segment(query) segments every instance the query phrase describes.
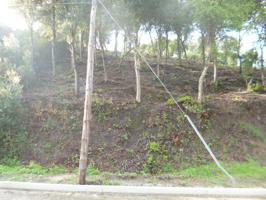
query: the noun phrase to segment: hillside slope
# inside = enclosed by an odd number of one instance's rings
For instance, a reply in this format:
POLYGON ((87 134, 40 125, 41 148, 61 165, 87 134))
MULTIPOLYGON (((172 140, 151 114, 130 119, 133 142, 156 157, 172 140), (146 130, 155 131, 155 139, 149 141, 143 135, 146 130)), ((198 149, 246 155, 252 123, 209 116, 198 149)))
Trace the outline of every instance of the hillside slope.
MULTIPOLYGON (((101 170, 108 171, 116 171, 138 172, 144 170, 154 173, 187 166, 194 166, 204 164, 212 160, 195 134, 184 120, 179 110, 174 106, 166 93, 148 69, 144 65, 141 71, 142 95, 142 101, 139 105, 135 101, 135 78, 132 60, 124 61, 119 69, 118 65, 119 60, 109 55, 106 59, 109 81, 105 83, 103 79, 103 72, 100 59, 96 60, 98 64, 95 70, 95 79, 92 132, 90 143, 89 162, 101 170)), ((163 72, 162 79, 191 116, 202 132, 206 140, 220 160, 227 161, 245 161, 253 158, 266 165, 266 94, 254 94, 245 92, 245 82, 235 69, 218 69, 219 87, 210 86, 212 74, 210 70, 206 84, 206 88, 212 88, 207 91, 206 102, 203 107, 196 104, 190 96, 194 97, 197 93, 197 83, 202 67, 197 63, 184 61, 180 64, 171 59, 170 64, 162 65, 163 72)), ((24 94, 24 104, 29 109, 25 121, 27 128, 29 145, 23 156, 25 162, 33 160, 44 165, 62 164, 69 167, 74 167, 78 166, 82 121, 84 96, 77 98, 73 96, 73 77, 71 69, 65 70, 53 81, 47 70, 43 69, 37 84, 26 90, 24 94)), ((85 64, 80 64, 79 71, 83 94, 85 82, 85 64)))

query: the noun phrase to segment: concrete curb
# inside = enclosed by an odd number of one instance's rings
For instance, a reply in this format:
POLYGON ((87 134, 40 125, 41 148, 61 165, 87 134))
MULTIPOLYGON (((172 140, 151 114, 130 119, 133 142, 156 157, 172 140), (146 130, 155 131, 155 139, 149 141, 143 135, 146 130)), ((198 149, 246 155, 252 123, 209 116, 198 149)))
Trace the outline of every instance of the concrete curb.
POLYGON ((200 197, 204 196, 209 197, 231 197, 254 198, 266 198, 266 188, 218 188, 180 187, 158 187, 136 186, 113 186, 91 185, 78 185, 56 184, 35 183, 19 182, 0 182, 0 190, 13 190, 28 191, 35 192, 33 191, 54 192, 73 192, 86 193, 109 194, 148 195, 178 196, 196 196, 200 197))

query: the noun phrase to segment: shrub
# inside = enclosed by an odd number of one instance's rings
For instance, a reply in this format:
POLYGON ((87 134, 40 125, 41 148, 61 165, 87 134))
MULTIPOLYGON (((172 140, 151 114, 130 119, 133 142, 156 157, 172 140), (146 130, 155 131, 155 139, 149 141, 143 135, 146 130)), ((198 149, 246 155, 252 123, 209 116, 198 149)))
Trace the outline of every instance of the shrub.
POLYGON ((170 98, 166 101, 166 105, 169 106, 174 106, 175 104, 174 100, 172 99, 174 98, 170 98))
POLYGON ((259 93, 264 92, 264 88, 265 89, 263 85, 261 80, 251 79, 249 83, 248 84, 247 91, 250 92, 255 92, 259 93))
POLYGON ((19 157, 24 145, 25 139, 25 132, 23 128, 23 108, 21 100, 22 91, 22 87, 20 84, 20 77, 17 72, 11 69, 7 69, 0 67, 0 71, 2 75, 0 77, 0 160, 11 158, 15 158, 19 157))
POLYGON ((156 142, 151 142, 147 144, 147 146, 146 151, 147 149, 146 161, 144 167, 144 171, 148 173, 155 174, 162 172, 164 169, 165 164, 168 158, 167 153, 164 149, 165 148, 158 143, 156 142))
POLYGON ((204 110, 203 106, 196 101, 193 97, 189 96, 182 96, 178 98, 178 103, 182 104, 186 109, 188 111, 192 113, 203 113, 204 111, 204 110))

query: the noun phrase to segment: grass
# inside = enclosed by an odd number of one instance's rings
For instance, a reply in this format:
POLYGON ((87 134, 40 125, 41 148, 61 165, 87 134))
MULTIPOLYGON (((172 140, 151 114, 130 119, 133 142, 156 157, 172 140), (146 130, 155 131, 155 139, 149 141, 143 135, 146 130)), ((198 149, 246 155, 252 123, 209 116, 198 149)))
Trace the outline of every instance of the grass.
MULTIPOLYGON (((138 183, 142 185, 146 183, 159 184, 167 184, 172 181, 178 180, 178 183, 185 186, 198 183, 198 185, 228 185, 227 178, 214 164, 192 167, 178 170, 172 169, 165 170, 166 174, 162 174, 157 176, 152 176, 147 174, 119 172, 117 173, 102 172, 93 165, 89 165, 87 172, 89 184, 118 185, 127 183, 133 180, 134 183, 138 183), (159 178, 161 177, 168 177, 167 182, 163 181, 166 178, 159 178)), ((11 165, 0 165, 0 180, 21 181, 28 181, 47 182, 58 183, 55 178, 53 180, 54 175, 63 175, 60 183, 67 183, 76 184, 77 182, 78 173, 77 169, 70 172, 66 168, 57 166, 49 168, 43 167, 33 162, 26 166, 23 166, 18 163, 11 165)), ((240 186, 250 186, 254 185, 261 186, 266 184, 266 167, 253 160, 243 163, 235 162, 223 164, 230 174, 235 177, 240 186)))
POLYGON ((98 171, 98 167, 97 169, 93 164, 90 164, 87 169, 87 175, 90 176, 96 176, 101 175, 101 173, 99 169, 98 171))
MULTIPOLYGON (((52 175, 65 174, 69 172, 69 170, 62 166, 58 166, 50 167, 47 168, 40 165, 32 161, 27 165, 22 165, 18 162, 12 162, 5 165, 0 165, 0 174, 25 174, 44 175, 52 175)), ((87 175, 90 176, 94 176, 99 175, 102 173, 93 165, 89 165, 87 171, 87 175)), ((78 170, 74 170, 71 172, 75 172, 78 170)))
MULTIPOLYGON (((248 162, 242 163, 235 162, 228 164, 224 165, 230 174, 236 178, 252 178, 266 181, 266 166, 262 166, 257 162, 253 160, 249 160, 248 162)), ((206 179, 223 177, 224 175, 217 167, 215 164, 210 164, 212 165, 207 165, 196 167, 187 168, 180 171, 178 173, 182 178, 187 179, 185 178, 206 179)))
POLYGON ((263 132, 259 129, 253 125, 245 122, 240 122, 240 128, 244 130, 252 137, 258 139, 263 139, 263 132))
POLYGON ((12 165, 0 165, 0 174, 26 174, 43 175, 52 175, 63 174, 67 173, 68 170, 65 168, 60 166, 56 166, 47 168, 40 165, 32 161, 29 163, 30 164, 25 166, 18 164, 20 163, 15 163, 12 165))

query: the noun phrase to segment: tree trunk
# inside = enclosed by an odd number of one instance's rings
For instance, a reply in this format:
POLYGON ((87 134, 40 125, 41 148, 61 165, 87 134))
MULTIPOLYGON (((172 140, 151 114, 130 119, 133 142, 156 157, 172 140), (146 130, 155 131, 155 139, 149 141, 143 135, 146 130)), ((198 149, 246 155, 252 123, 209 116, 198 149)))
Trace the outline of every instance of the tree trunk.
POLYGON ((135 61, 134 65, 136 78, 136 102, 140 103, 141 101, 141 90, 140 75, 140 70, 139 72, 140 67, 140 63, 138 55, 135 51, 134 53, 134 63, 135 61))
POLYGON ((34 45, 35 47, 34 40, 33 25, 31 22, 29 29, 30 27, 30 33, 31 49, 31 66, 32 68, 35 72, 36 73, 37 69, 36 71, 35 60, 35 50, 34 45))
MULTIPOLYGON (((204 45, 201 46, 204 46, 204 50, 203 63, 204 68, 199 79, 198 92, 198 102, 201 103, 202 103, 203 99, 203 93, 204 87, 203 89, 204 83, 205 77, 206 77, 209 65, 209 63, 214 61, 215 57, 214 59, 215 40, 215 34, 214 27, 210 25, 207 34, 207 49, 206 47, 208 57, 207 59, 207 63, 205 63, 205 47, 204 40, 202 40, 202 42, 204 45)), ((217 76, 217 74, 216 76, 217 71, 216 69, 215 76, 214 74, 216 80, 217 76)), ((202 36, 203 36, 203 32, 202 31, 202 36)), ((201 37, 203 38, 205 37, 201 37)))
POLYGON ((187 53, 185 44, 185 40, 181 40, 182 50, 184 52, 184 56, 187 61, 187 53))
POLYGON ((205 46, 205 36, 203 32, 201 34, 201 44, 202 50, 201 48, 202 52, 202 62, 204 66, 206 61, 205 46))
POLYGON ((31 67, 37 75, 37 70, 35 64, 36 64, 35 61, 35 50, 34 33, 33 26, 34 22, 33 18, 34 18, 33 8, 30 4, 30 7, 28 11, 28 15, 26 14, 25 13, 25 17, 27 24, 28 27, 30 32, 31 54, 31 67))
POLYGON ((239 68, 239 74, 242 74, 242 66, 240 54, 241 42, 241 33, 239 30, 239 32, 238 35, 239 33, 238 38, 238 43, 237 56, 239 68))
POLYGON ((214 70, 213 78, 213 82, 216 83, 217 81, 217 64, 216 59, 213 64, 214 70))
POLYGON ((124 42, 123 55, 126 54, 127 50, 127 34, 125 30, 124 37, 124 42))
POLYGON ((80 157, 79 168, 79 184, 85 184, 86 182, 86 174, 88 162, 88 148, 89 144, 90 128, 92 115, 91 110, 92 103, 93 83, 94 60, 95 48, 95 38, 96 32, 95 34, 96 20, 97 0, 92 0, 91 12, 90 17, 90 30, 88 46, 87 70, 86 77, 85 97, 84 108, 83 125, 81 143, 80 157))
POLYGON ((213 29, 211 25, 207 34, 207 47, 206 49, 208 58, 207 59, 207 60, 209 63, 214 61, 215 59, 215 47, 216 49, 215 40, 215 32, 214 27, 213 29))
POLYGON ((80 60, 83 61, 84 49, 84 33, 85 35, 84 31, 81 31, 80 36, 80 41, 79 54, 80 60))
POLYGON ((166 56, 165 54, 166 57, 165 58, 166 64, 168 62, 169 54, 169 36, 168 31, 167 29, 165 33, 166 35, 166 41, 165 45, 166 51, 165 50, 166 56))
POLYGON ((177 43, 177 48, 178 60, 181 61, 182 57, 182 51, 180 42, 181 40, 181 35, 180 37, 181 34, 177 31, 176 30, 177 41, 176 45, 177 43))
POLYGON ((117 29, 115 31, 115 42, 114 51, 116 58, 118 55, 118 35, 119 33, 117 29))
POLYGON ((148 31, 151 43, 153 51, 153 55, 157 54, 155 53, 156 51, 156 47, 155 47, 153 39, 151 34, 151 30, 148 31))
POLYGON ((100 43, 101 53, 102 61, 104 73, 104 81, 106 82, 108 81, 107 70, 106 72, 105 57, 105 52, 103 42, 102 36, 100 32, 101 31, 98 31, 99 45, 100 43))
POLYGON ((71 61, 71 65, 74 72, 74 86, 75 96, 78 97, 79 97, 79 81, 78 72, 76 64, 76 59, 75 44, 75 38, 74 40, 75 35, 72 35, 72 41, 70 45, 71 61))
POLYGON ((55 4, 54 0, 52 2, 53 6, 52 7, 52 36, 53 34, 52 39, 52 56, 51 54, 52 60, 52 71, 54 78, 56 74, 56 68, 55 55, 55 51, 56 35, 56 22, 55 7, 54 2, 55 4))
POLYGON ((160 77, 160 68, 161 58, 158 54, 157 56, 157 76, 160 77))
POLYGON ((158 42, 157 46, 158 50, 157 48, 157 76, 160 77, 160 68, 162 53, 161 45, 162 33, 161 28, 158 29, 160 30, 157 30, 158 41, 157 44, 158 42))
POLYGON ((265 82, 264 71, 264 62, 263 53, 264 55, 263 48, 263 44, 261 47, 261 60, 260 58, 261 66, 261 78, 263 86, 265 86, 265 82))
MULTIPOLYGON (((136 78, 136 102, 140 103, 141 101, 141 90, 140 73, 140 62, 138 53, 135 50, 134 53, 134 66, 136 78)), ((135 48, 138 48, 138 34, 139 28, 137 28, 135 34, 135 48)))
POLYGON ((216 82, 217 78, 217 67, 215 63, 216 61, 216 55, 215 51, 216 47, 215 40, 215 29, 213 24, 211 23, 209 26, 208 32, 207 45, 208 58, 208 62, 207 65, 211 63, 213 64, 213 68, 214 68, 213 72, 214 82, 216 82))
POLYGON ((200 103, 201 104, 203 100, 204 85, 204 81, 208 70, 208 64, 206 65, 205 47, 205 36, 202 30, 201 37, 202 54, 202 61, 204 68, 199 79, 198 86, 198 103, 200 103))
POLYGON ((208 69, 208 64, 205 64, 204 62, 204 68, 199 79, 198 90, 198 103, 200 103, 200 105, 203 101, 203 96, 204 86, 204 82, 208 69))
POLYGON ((85 32, 84 30, 84 55, 83 56, 85 60, 87 58, 85 57, 87 52, 86 51, 88 48, 88 41, 89 35, 88 31, 90 30, 86 30, 85 32))

